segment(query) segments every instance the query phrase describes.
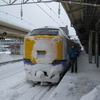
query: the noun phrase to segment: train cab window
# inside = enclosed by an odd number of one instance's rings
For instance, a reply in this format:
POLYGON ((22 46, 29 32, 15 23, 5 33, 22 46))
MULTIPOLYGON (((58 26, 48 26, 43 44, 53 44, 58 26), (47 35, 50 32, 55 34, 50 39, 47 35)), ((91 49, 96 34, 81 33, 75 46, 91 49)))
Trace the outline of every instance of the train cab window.
POLYGON ((37 51, 37 58, 40 59, 45 59, 46 51, 37 51))
POLYGON ((56 36, 59 34, 59 30, 58 29, 48 28, 42 28, 40 29, 36 29, 31 32, 31 36, 39 35, 43 35, 56 36))

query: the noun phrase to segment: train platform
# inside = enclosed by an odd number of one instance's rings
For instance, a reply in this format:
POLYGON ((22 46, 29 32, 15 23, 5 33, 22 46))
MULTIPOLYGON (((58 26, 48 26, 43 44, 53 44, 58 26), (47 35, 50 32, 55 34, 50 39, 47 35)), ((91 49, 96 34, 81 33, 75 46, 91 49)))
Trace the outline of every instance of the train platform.
POLYGON ((58 85, 56 89, 53 92, 48 99, 49 100, 100 100, 100 86, 98 86, 100 83, 100 69, 96 67, 97 66, 93 63, 88 63, 88 54, 85 53, 85 51, 83 51, 80 54, 79 58, 78 56, 78 71, 77 75, 76 73, 69 73, 71 72, 69 68, 69 70, 65 75, 61 81, 58 85), (94 98, 96 99, 93 99, 94 98))
POLYGON ((10 61, 14 60, 23 59, 23 55, 14 55, 7 53, 0 53, 0 63, 10 61))

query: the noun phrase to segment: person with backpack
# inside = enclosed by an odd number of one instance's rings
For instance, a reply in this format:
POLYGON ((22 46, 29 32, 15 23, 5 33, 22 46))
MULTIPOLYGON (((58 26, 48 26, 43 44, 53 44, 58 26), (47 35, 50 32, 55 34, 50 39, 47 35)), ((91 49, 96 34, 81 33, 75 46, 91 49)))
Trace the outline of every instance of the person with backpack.
POLYGON ((72 45, 70 50, 69 51, 69 57, 71 64, 71 73, 74 73, 74 69, 76 74, 77 72, 77 58, 79 55, 79 50, 76 48, 74 47, 76 46, 72 45))

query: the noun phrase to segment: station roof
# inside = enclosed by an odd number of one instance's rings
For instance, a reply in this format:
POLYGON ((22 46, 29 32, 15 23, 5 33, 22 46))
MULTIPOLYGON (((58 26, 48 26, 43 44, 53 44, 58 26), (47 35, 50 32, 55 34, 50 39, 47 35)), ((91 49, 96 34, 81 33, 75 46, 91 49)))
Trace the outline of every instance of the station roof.
POLYGON ((30 32, 30 30, 24 27, 23 27, 16 25, 15 25, 11 23, 5 22, 7 21, 0 20, 0 36, 2 36, 5 31, 7 33, 6 38, 22 38, 23 39, 25 35, 29 32, 30 32))
POLYGON ((71 22, 71 26, 73 26, 75 28, 76 32, 76 33, 80 39, 81 42, 84 41, 88 40, 89 32, 91 30, 95 31, 96 30, 100 30, 99 28, 100 28, 99 22, 100 20, 100 7, 99 3, 100 5, 100 0, 60 0, 60 1, 58 0, 58 2, 61 2, 63 7, 64 7, 65 10, 68 15, 71 22), (97 27, 98 25, 98 29, 97 27))

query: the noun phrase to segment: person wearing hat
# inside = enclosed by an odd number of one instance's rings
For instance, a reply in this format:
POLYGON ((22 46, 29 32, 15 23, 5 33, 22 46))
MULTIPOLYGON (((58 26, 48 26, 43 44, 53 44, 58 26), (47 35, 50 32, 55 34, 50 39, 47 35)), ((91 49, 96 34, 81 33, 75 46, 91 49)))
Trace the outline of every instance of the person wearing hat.
POLYGON ((74 73, 74 69, 76 74, 77 72, 77 58, 79 55, 79 50, 76 48, 74 47, 76 46, 72 45, 70 50, 69 51, 69 57, 71 64, 71 73, 74 73))

